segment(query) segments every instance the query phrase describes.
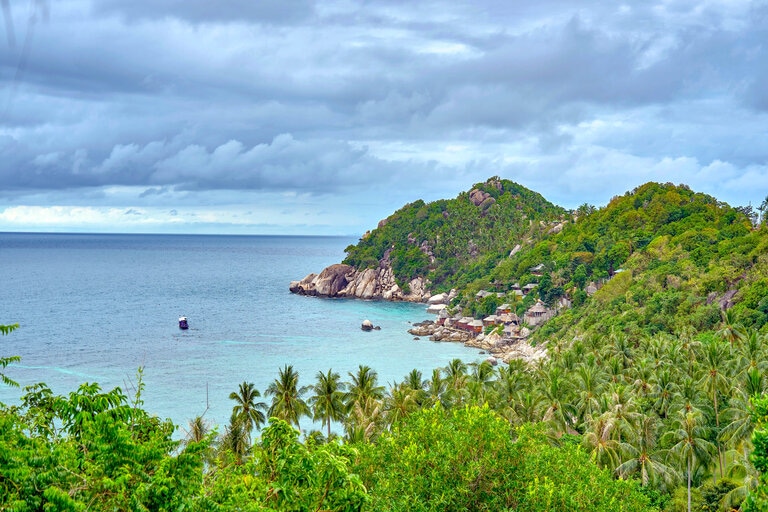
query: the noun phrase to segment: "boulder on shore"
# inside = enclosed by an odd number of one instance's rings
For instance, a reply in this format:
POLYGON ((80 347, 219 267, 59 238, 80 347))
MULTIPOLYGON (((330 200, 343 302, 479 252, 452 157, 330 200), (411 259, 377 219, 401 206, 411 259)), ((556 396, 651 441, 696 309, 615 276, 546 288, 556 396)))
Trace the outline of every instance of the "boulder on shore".
POLYGON ((326 268, 319 274, 310 274, 300 281, 292 281, 289 286, 290 292, 302 295, 329 297, 338 297, 359 298, 369 300, 381 300, 419 302, 426 302, 431 296, 427 288, 428 282, 419 276, 408 283, 408 293, 399 287, 389 264, 383 264, 376 268, 358 270, 349 265, 341 264, 335 264, 326 268))

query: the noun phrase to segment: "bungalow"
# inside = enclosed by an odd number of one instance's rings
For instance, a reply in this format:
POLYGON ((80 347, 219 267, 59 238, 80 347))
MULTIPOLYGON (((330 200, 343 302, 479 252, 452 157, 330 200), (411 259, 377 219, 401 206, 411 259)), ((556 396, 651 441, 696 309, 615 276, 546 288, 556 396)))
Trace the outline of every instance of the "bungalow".
POLYGON ((437 317, 436 323, 439 325, 445 325, 446 321, 449 317, 449 313, 448 313, 447 309, 444 308, 438 312, 437 317))
POLYGON ((532 275, 540 277, 542 276, 545 269, 544 263, 540 263, 534 267, 530 268, 529 271, 532 275))
POLYGON ((497 306, 495 314, 498 315, 496 316, 510 313, 512 312, 511 306, 507 303, 497 306))
POLYGON ((480 291, 476 293, 475 297, 477 298, 475 299, 483 299, 488 296, 492 294, 491 292, 484 290, 480 290, 480 291))
POLYGON ((505 313, 501 315, 497 315, 500 322, 506 325, 511 324, 515 325, 519 325, 520 321, 519 317, 514 313, 505 313))
POLYGON ((470 323, 474 321, 474 318, 470 317, 461 317, 461 318, 457 320, 454 324, 455 328, 465 330, 469 330, 470 323))
POLYGON ((537 325, 545 321, 551 316, 551 312, 547 309, 541 301, 537 301, 537 303, 530 308, 526 312, 524 316, 525 321, 530 325, 537 325))
POLYGON ((483 332, 483 321, 481 320, 472 320, 468 326, 470 331, 478 334, 483 332))
POLYGON ((522 289, 523 293, 527 295, 528 294, 538 285, 535 283, 528 283, 530 284, 526 284, 522 289))
POLYGON ((486 317, 482 320, 482 322, 484 327, 488 327, 492 326, 497 325, 501 323, 497 315, 490 315, 486 317))

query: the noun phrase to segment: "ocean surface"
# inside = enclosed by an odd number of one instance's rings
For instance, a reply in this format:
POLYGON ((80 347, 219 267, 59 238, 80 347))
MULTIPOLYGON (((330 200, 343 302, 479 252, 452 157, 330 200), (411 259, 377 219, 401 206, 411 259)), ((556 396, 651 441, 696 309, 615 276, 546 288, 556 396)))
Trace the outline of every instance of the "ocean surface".
MULTIPOLYGON (((478 351, 453 343, 436 343, 423 339, 417 341, 406 332, 411 323, 431 318, 423 305, 305 297, 289 293, 289 282, 343 260, 345 247, 356 239, 333 237, 65 234, 0 233, 0 267, 2 274, 0 297, 0 324, 20 323, 20 329, 0 338, 0 356, 21 355, 22 361, 9 366, 3 372, 23 387, 43 381, 57 394, 68 394, 85 382, 98 382, 105 391, 117 386, 130 393, 135 386, 137 369, 143 367, 145 409, 184 428, 192 417, 202 415, 222 432, 234 404, 227 396, 243 381, 253 382, 262 393, 284 365, 293 365, 300 375, 300 385, 312 384, 318 371, 335 370, 345 380, 361 363, 374 368, 382 385, 400 380, 414 367, 429 377, 433 368, 443 366, 456 357, 468 362, 482 360, 478 351), (382 329, 364 333, 359 325, 367 318, 382 329), (187 315, 191 329, 182 332, 178 327, 178 316, 187 315)), ((23 390, 0 385, 0 403, 17 404, 23 390)))

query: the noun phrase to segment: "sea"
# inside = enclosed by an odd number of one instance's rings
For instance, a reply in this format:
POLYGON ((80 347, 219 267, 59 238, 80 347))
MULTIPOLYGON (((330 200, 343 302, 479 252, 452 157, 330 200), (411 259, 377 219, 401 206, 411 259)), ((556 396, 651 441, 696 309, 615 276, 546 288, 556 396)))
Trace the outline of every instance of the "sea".
POLYGON ((455 357, 470 363, 484 358, 478 351, 456 343, 437 343, 408 334, 410 324, 431 318, 423 304, 304 297, 289 293, 289 283, 344 259, 344 248, 358 240, 344 237, 0 233, 0 324, 20 324, 17 330, 0 338, 0 356, 21 356, 21 360, 0 371, 20 384, 19 389, 0 384, 0 403, 18 405, 24 387, 44 381, 56 394, 67 395, 84 383, 97 383, 106 391, 118 386, 131 397, 135 393, 139 367, 142 371, 144 409, 160 417, 172 419, 181 433, 191 419, 201 415, 221 432, 229 421, 234 402, 228 397, 243 382, 252 382, 262 393, 283 367, 290 364, 300 373, 299 386, 312 385, 317 374, 332 369, 347 381, 360 364, 374 368, 383 386, 402 380, 410 370, 419 369, 428 379, 433 368, 446 366, 455 357), (366 318, 381 329, 367 332, 360 329, 366 318), (187 316, 190 329, 179 330, 178 317, 187 316))

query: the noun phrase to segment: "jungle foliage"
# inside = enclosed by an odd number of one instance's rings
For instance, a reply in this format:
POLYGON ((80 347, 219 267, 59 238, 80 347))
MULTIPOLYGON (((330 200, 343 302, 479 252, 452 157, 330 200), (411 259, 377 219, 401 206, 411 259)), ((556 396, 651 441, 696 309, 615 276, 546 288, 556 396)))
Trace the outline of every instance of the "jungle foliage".
POLYGON ((389 261, 395 276, 402 285, 419 276, 428 278, 436 289, 441 290, 464 286, 471 281, 485 275, 500 261, 507 256, 515 245, 529 239, 536 239, 566 212, 546 200, 540 195, 510 181, 494 177, 451 200, 440 200, 428 203, 421 200, 406 205, 381 222, 378 227, 361 238, 358 244, 347 247, 347 256, 344 262, 360 269, 377 267, 383 261, 389 261), (483 194, 478 200, 478 192, 483 194))

